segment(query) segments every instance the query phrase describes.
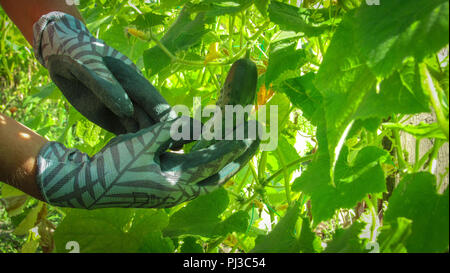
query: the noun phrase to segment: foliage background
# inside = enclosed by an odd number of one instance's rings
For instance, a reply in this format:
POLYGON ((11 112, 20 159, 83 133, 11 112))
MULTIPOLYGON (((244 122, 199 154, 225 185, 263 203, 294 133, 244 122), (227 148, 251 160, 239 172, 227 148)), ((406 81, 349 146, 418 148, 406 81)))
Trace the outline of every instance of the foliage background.
MULTIPOLYGON (((250 57, 257 64, 259 73, 257 104, 279 105, 278 149, 271 152, 261 152, 220 190, 170 209, 106 209, 89 211, 53 207, 37 201, 5 184, 1 184, 0 231, 0 252, 223 252, 448 252, 449 238, 448 164, 445 173, 437 173, 435 166, 441 147, 448 147, 449 130, 448 37, 448 0, 380 1, 380 5, 367 5, 377 1, 343 0, 313 0, 295 1, 250 0, 214 1, 207 0, 131 1, 81 0, 79 8, 91 32, 132 59, 171 104, 184 104, 193 108, 193 97, 200 96, 202 105, 214 104, 231 63, 250 51, 250 57), (411 125, 406 122, 422 112, 435 116, 434 122, 411 125), (401 141, 402 133, 414 138, 416 151, 411 161, 406 143, 401 141), (419 154, 421 139, 432 143, 424 153, 419 154)), ((47 71, 34 60, 31 48, 4 13, 0 10, 0 81, 0 111, 11 116, 50 140, 56 140, 92 155, 114 136, 84 119, 66 100, 48 77, 47 71)))

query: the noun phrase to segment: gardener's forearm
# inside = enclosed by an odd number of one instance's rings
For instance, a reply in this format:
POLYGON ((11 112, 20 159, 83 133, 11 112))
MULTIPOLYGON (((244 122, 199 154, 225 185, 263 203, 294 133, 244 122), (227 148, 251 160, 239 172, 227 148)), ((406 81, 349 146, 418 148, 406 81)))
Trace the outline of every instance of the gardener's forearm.
POLYGON ((0 113, 0 181, 4 182, 42 201, 43 198, 36 184, 36 159, 40 149, 48 141, 20 123, 0 113))
POLYGON ((29 43, 33 46, 33 24, 43 15, 53 11, 60 11, 71 15, 83 21, 79 12, 75 5, 69 5, 63 0, 0 0, 1 5, 10 18, 20 30, 29 43))

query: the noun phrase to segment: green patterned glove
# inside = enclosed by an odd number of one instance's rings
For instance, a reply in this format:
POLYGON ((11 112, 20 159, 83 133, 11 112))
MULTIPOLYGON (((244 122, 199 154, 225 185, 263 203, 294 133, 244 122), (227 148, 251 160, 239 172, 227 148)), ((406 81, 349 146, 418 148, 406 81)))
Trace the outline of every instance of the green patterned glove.
MULTIPOLYGON (((58 142, 50 142, 43 147, 38 155, 37 164, 38 169, 37 182, 47 203, 58 206, 90 209, 112 207, 139 207, 152 208, 171 207, 217 189, 244 166, 255 153, 259 145, 259 139, 229 140, 224 140, 206 148, 186 154, 167 152, 168 147, 178 144, 171 137, 171 131, 186 125, 193 126, 190 118, 183 117, 169 122, 162 122, 141 131, 116 137, 98 153, 91 158, 75 149, 68 149, 58 142), (177 126, 171 126, 175 122, 179 122, 177 126)), ((257 126, 257 121, 250 121, 242 126, 257 126)))
POLYGON ((164 120, 176 118, 169 105, 157 90, 144 78, 131 60, 99 39, 92 36, 84 24, 73 16, 60 12, 50 12, 39 19, 34 26, 34 50, 36 58, 48 69, 52 80, 60 89, 69 102, 82 114, 90 120, 105 129, 116 134, 135 132, 164 120))

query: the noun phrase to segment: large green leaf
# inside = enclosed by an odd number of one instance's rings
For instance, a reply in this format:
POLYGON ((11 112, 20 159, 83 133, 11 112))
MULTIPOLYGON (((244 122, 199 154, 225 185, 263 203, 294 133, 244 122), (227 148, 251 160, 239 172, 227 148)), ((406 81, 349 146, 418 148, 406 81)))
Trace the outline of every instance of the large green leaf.
POLYGON ((209 194, 201 196, 192 201, 172 215, 168 226, 163 231, 164 235, 169 236, 175 236, 183 234, 200 235, 210 237, 224 235, 232 231, 244 232, 248 225, 248 216, 246 213, 239 211, 222 221, 220 216, 225 210, 229 203, 229 198, 227 192, 222 188, 221 188, 209 194))
POLYGON ((310 72, 300 77, 288 79, 280 83, 278 87, 283 92, 287 95, 294 106, 302 110, 303 116, 309 120, 314 124, 316 124, 315 116, 317 108, 321 106, 322 101, 322 97, 319 91, 315 87, 313 82, 316 74, 310 72))
POLYGON ((148 13, 139 14, 132 23, 134 25, 142 29, 147 29, 153 26, 163 24, 167 16, 150 12, 146 12, 148 13))
POLYGON ((365 246, 365 241, 359 238, 359 234, 360 234, 365 225, 364 223, 360 222, 356 222, 346 229, 338 229, 334 235, 334 237, 332 241, 328 243, 324 253, 358 253, 367 252, 365 246))
POLYGON ((376 74, 380 76, 385 76, 390 74, 394 69, 399 68, 406 57, 413 56, 419 61, 428 55, 434 53, 449 43, 448 31, 449 32, 449 4, 447 0, 422 0, 410 1, 406 3, 402 0, 385 1, 379 5, 362 5, 356 15, 356 21, 355 21, 357 41, 362 54, 367 57, 367 63, 376 74))
POLYGON ((394 114, 412 114, 431 111, 428 105, 428 101, 424 94, 420 84, 420 80, 417 66, 414 63, 410 62, 399 71, 394 72, 390 77, 382 81, 378 92, 374 89, 371 90, 360 106, 355 114, 355 117, 362 118, 370 118, 374 117, 385 118, 394 114))
POLYGON ((192 236, 188 236, 184 238, 183 239, 183 243, 181 247, 181 253, 203 253, 203 247, 199 244, 197 243, 196 238, 197 237, 192 236))
POLYGON ((169 253, 174 251, 173 243, 171 239, 163 236, 161 230, 168 225, 169 219, 163 211, 159 210, 137 209, 133 215, 131 227, 127 233, 132 240, 137 240, 139 249, 138 252, 156 253, 169 253))
MULTIPOLYGON (((200 42, 201 38, 208 30, 205 29, 205 17, 204 13, 195 14, 190 10, 192 9, 191 5, 186 5, 183 9, 175 22, 170 27, 161 39, 160 42, 173 54, 181 50, 184 50, 200 42), (194 20, 190 18, 195 15, 194 20)), ((150 76, 159 73, 164 68, 170 64, 172 60, 159 46, 154 46, 144 52, 143 57, 145 68, 150 71, 150 76)))
POLYGON ((288 209, 285 215, 278 223, 272 231, 267 235, 258 237, 255 242, 255 246, 250 252, 263 253, 280 253, 295 252, 299 252, 301 247, 299 243, 298 235, 295 228, 299 216, 300 209, 299 202, 294 202, 292 206, 288 209))
POLYGON ((272 45, 269 54, 269 62, 268 67, 266 72, 265 81, 266 86, 270 86, 270 83, 274 82, 283 76, 287 73, 293 71, 294 76, 299 73, 299 69, 301 65, 305 63, 305 54, 303 49, 297 49, 297 40, 291 41, 292 40, 285 41, 276 43, 272 45))
POLYGON ((189 1, 187 0, 163 0, 165 1, 161 1, 161 8, 181 7, 182 6, 187 2, 189 1))
POLYGON ((278 1, 271 1, 268 9, 270 20, 275 23, 279 25, 281 29, 286 30, 290 30, 304 33, 310 37, 319 35, 326 31, 330 27, 326 25, 317 25, 313 23, 313 20, 311 20, 311 12, 305 9, 301 9, 278 1))
POLYGON ((122 209, 113 208, 109 209, 87 210, 73 209, 69 210, 66 216, 59 226, 54 235, 57 252, 67 252, 66 245, 69 242, 74 241, 79 245, 81 253, 94 252, 133 252, 144 251, 161 252, 172 251, 173 247, 169 239, 161 237, 161 229, 168 224, 168 217, 163 211, 150 209, 122 209))
POLYGON ((174 252, 174 245, 171 239, 167 237, 163 237, 162 233, 159 229, 155 231, 151 231, 147 232, 144 236, 140 238, 141 240, 141 244, 140 244, 137 252, 144 253, 170 253, 174 252))
POLYGON ((349 129, 354 121, 354 115, 364 99, 367 93, 374 89, 376 84, 376 78, 367 66, 363 63, 363 59, 359 56, 357 47, 355 43, 354 30, 355 24, 353 16, 353 12, 349 12, 343 20, 336 31, 330 44, 316 78, 315 84, 317 88, 323 96, 325 113, 328 146, 331 162, 330 176, 334 177, 333 171, 341 148, 338 144, 343 142, 349 129))
POLYGON ((273 119, 277 122, 278 130, 279 131, 281 131, 286 123, 287 119, 289 118, 290 108, 290 101, 286 95, 280 92, 277 92, 269 101, 265 106, 266 106, 266 126, 270 128, 270 130, 274 130, 272 126, 271 121, 273 119), (274 119, 274 118, 270 116, 270 110, 271 106, 276 106, 278 110, 276 113, 278 118, 274 119))
POLYGON ((412 220, 412 233, 406 240, 404 244, 408 252, 442 252, 448 250, 449 244, 449 190, 447 188, 444 194, 438 194, 436 190, 436 179, 434 175, 424 172, 420 172, 406 175, 394 191, 389 200, 389 205, 384 218, 385 225, 397 225, 397 217, 402 217, 412 220))
POLYGON ((253 1, 251 0, 203 0, 192 8, 197 11, 205 12, 205 17, 210 18, 214 18, 217 16, 229 15, 233 15, 245 9, 251 5, 253 1))
POLYGON ((269 2, 269 0, 254 0, 254 4, 258 10, 259 10, 264 17, 267 17, 267 13, 269 2))
POLYGON ((407 251, 405 246, 405 242, 411 234, 412 220, 402 217, 398 217, 395 221, 391 221, 390 223, 386 223, 382 226, 380 234, 377 241, 381 243, 379 251, 383 253, 406 253, 407 251))
MULTIPOLYGON (((332 217, 335 211, 340 208, 352 208, 368 194, 383 193, 386 189, 384 174, 381 164, 389 160, 389 156, 387 152, 376 147, 370 146, 366 147, 359 151, 354 160, 348 162, 348 148, 344 146, 338 160, 336 165, 335 186, 331 185, 331 179, 327 172, 330 168, 330 162, 327 150, 319 147, 316 158, 302 175, 294 181, 292 188, 295 191, 301 191, 311 196, 312 214, 315 225, 332 217)), ((321 139, 323 136, 318 135, 319 143, 326 144, 326 140, 321 139)))
POLYGON ((315 246, 315 242, 316 242, 318 238, 315 233, 311 230, 309 218, 302 218, 302 223, 300 236, 299 240, 300 252, 303 253, 312 253, 317 252, 317 250, 315 246))

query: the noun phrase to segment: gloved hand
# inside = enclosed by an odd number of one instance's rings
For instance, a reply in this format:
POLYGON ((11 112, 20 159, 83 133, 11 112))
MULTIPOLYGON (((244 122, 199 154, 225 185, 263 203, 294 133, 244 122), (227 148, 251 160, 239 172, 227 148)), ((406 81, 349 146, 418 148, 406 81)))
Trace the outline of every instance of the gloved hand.
MULTIPOLYGON (((58 142, 50 142, 43 147, 38 155, 37 162, 38 173, 36 179, 46 202, 58 206, 92 209, 110 207, 141 207, 152 208, 171 207, 217 189, 244 166, 249 161, 256 151, 260 143, 259 139, 229 140, 224 140, 206 148, 186 154, 167 152, 168 147, 178 144, 170 137, 174 131, 190 122, 190 118, 183 117, 169 122, 162 122, 141 131, 116 137, 98 153, 91 158, 75 149, 68 149, 58 142)), ((257 121, 250 121, 240 126, 257 126, 257 121)), ((233 133, 240 128, 239 124, 233 133)))
POLYGON ((39 19, 34 26, 34 50, 36 58, 48 69, 52 80, 60 89, 69 102, 83 115, 93 122, 105 129, 116 134, 135 132, 164 120, 176 118, 176 114, 170 111, 170 106, 156 89, 142 75, 131 60, 113 48, 91 35, 84 24, 73 16, 60 12, 50 12, 39 19))

